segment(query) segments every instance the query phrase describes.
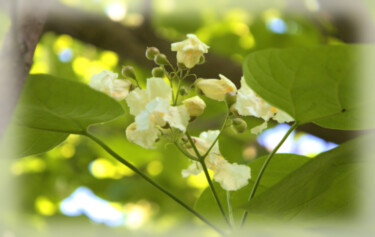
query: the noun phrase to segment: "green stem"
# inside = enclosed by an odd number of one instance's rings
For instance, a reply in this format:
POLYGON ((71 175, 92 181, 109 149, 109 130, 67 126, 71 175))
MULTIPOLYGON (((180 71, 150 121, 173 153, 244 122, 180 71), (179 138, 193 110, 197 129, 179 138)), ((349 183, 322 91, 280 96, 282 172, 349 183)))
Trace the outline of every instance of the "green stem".
MULTIPOLYGON (((282 145, 295 128, 299 125, 298 124, 296 121, 289 129, 287 132, 278 144, 272 151, 268 156, 261 169, 255 182, 249 197, 248 200, 248 202, 253 198, 257 190, 259 184, 264 172, 268 165, 274 155, 282 145)), ((246 221, 247 215, 248 214, 247 210, 245 210, 241 222, 241 226, 243 226, 245 221, 246 221)))
POLYGON ((206 178, 208 182, 213 195, 216 201, 218 206, 219 206, 220 211, 228 225, 231 226, 229 221, 226 215, 223 207, 220 201, 211 179, 209 174, 208 171, 207 167, 204 160, 201 159, 200 161, 200 165, 201 164, 206 178))
POLYGON ((206 178, 213 195, 216 202, 220 210, 220 211, 228 225, 230 226, 230 224, 228 220, 222 205, 213 184, 211 179, 209 175, 207 167, 203 158, 199 153, 199 152, 189 133, 187 131, 186 134, 190 143, 194 150, 199 161, 202 166, 206 178))
POLYGON ((182 201, 167 190, 163 187, 155 182, 150 178, 143 173, 133 165, 124 159, 110 148, 103 142, 101 140, 89 133, 83 133, 83 134, 91 139, 104 149, 107 152, 114 157, 118 161, 126 166, 144 179, 149 183, 161 191, 169 197, 171 198, 179 204, 198 218, 205 223, 214 229, 219 233, 223 235, 223 233, 221 230, 206 219, 197 212, 182 201))
POLYGON ((180 76, 177 89, 176 95, 175 99, 173 103, 174 107, 178 102, 178 99, 180 92, 179 93, 182 83, 182 82, 189 74, 190 70, 191 69, 187 70, 186 74, 182 77, 182 71, 180 72, 180 76))
POLYGON ((234 221, 232 208, 231 204, 230 191, 227 191, 227 200, 228 210, 229 220, 232 227, 233 229, 234 225, 234 221))
POLYGON ((229 117, 229 112, 227 112, 224 122, 218 135, 215 139, 214 141, 206 152, 202 157, 202 159, 205 159, 208 155, 210 151, 211 151, 218 140, 219 138, 226 126, 227 121, 229 117))
POLYGON ((179 150, 186 156, 191 159, 197 161, 199 161, 199 159, 193 156, 183 149, 179 144, 175 142, 176 143, 174 143, 179 150))

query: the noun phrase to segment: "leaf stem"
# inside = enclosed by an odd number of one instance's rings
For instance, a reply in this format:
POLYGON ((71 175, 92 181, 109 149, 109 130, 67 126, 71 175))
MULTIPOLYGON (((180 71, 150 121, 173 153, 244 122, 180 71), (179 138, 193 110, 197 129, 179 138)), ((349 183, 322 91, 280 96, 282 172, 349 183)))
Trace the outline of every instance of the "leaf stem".
MULTIPOLYGON (((261 179, 269 163, 274 155, 282 145, 295 128, 299 125, 298 124, 296 121, 289 129, 287 132, 277 145, 268 156, 261 169, 259 173, 252 189, 250 195, 248 199, 248 202, 253 198, 256 192, 261 179)), ((249 211, 245 210, 241 222, 241 226, 243 226, 246 220, 248 212, 249 211)))
POLYGON ((123 164, 140 176, 149 183, 175 201, 191 213, 218 232, 219 234, 223 235, 224 233, 217 227, 210 222, 200 214, 186 204, 163 187, 155 182, 153 180, 143 173, 133 165, 124 159, 110 148, 103 142, 98 138, 91 134, 86 132, 82 134, 93 140, 95 142, 122 164, 123 164))

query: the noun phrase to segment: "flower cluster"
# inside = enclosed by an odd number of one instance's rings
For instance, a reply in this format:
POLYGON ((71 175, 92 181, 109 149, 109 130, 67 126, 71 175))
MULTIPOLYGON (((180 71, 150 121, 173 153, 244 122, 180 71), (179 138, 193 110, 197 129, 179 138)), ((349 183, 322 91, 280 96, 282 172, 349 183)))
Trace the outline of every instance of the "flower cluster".
POLYGON ((152 70, 152 77, 147 79, 146 87, 142 88, 138 82, 133 68, 128 66, 123 68, 122 73, 126 79, 117 79, 118 75, 109 71, 104 71, 92 77, 90 86, 118 100, 125 100, 135 121, 126 128, 126 135, 128 140, 148 149, 155 147, 155 143, 162 138, 166 138, 173 143, 188 157, 192 160, 192 164, 186 169, 182 171, 182 176, 197 175, 204 169, 203 165, 213 171, 213 179, 219 183, 223 189, 230 191, 237 190, 247 185, 251 175, 249 166, 234 163, 230 163, 221 155, 217 141, 223 129, 227 126, 231 126, 238 132, 246 131, 246 122, 238 116, 253 116, 264 119, 264 124, 250 130, 257 134, 267 127, 267 120, 273 119, 279 122, 293 121, 288 114, 273 107, 261 98, 247 85, 243 77, 240 90, 229 78, 219 74, 219 79, 208 79, 184 80, 188 78, 197 78, 194 74, 190 74, 190 69, 205 61, 204 54, 208 52, 209 47, 192 34, 188 34, 186 40, 171 44, 171 50, 177 52, 177 66, 172 65, 166 55, 162 54, 156 47, 147 48, 146 53, 147 58, 154 61, 158 66, 152 70), (187 132, 188 124, 204 112, 206 105, 200 96, 219 101, 225 101, 228 111, 225 125, 222 130, 202 132, 199 137, 191 137, 187 132), (194 95, 192 88, 196 89, 197 95, 194 95))

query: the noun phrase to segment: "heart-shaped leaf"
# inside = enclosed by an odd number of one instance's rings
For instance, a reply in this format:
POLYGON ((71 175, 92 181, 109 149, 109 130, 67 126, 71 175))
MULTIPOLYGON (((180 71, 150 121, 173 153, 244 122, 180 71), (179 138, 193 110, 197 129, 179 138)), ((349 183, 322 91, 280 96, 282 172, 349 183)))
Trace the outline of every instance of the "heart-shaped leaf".
POLYGON ((368 55, 375 55, 375 46, 343 45, 336 46, 321 46, 305 48, 277 49, 264 50, 249 54, 245 60, 243 66, 244 77, 251 88, 269 103, 291 115, 298 123, 314 122, 323 127, 349 130, 375 128, 375 119, 363 121, 364 112, 374 115, 375 107, 361 95, 361 88, 365 83, 369 85, 373 84, 370 78, 375 73, 374 68, 365 63, 368 55))

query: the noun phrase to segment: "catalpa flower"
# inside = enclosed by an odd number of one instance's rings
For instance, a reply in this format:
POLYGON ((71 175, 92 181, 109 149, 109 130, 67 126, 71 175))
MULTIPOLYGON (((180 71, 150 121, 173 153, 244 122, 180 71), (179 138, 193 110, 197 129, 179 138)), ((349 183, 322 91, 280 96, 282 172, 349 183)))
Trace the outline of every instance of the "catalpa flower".
POLYGON ((183 63, 187 68, 191 68, 195 66, 195 65, 199 63, 200 59, 203 54, 208 52, 208 50, 209 46, 208 46, 199 40, 196 35, 192 34, 187 34, 187 39, 181 42, 172 43, 171 46, 171 50, 173 51, 177 51, 177 59, 178 63, 183 63))
POLYGON ((160 135, 160 128, 168 124, 173 127, 185 132, 190 117, 185 105, 177 106, 170 106, 172 89, 170 87, 162 78, 151 78, 147 80, 146 89, 137 88, 127 95, 126 101, 130 109, 130 113, 135 116, 135 122, 128 126, 126 133, 128 140, 146 148, 153 148, 153 145, 160 135))
POLYGON ((272 106, 265 101, 254 92, 248 85, 243 77, 241 79, 241 88, 238 90, 236 103, 234 107, 240 115, 247 116, 252 116, 256 117, 261 118, 266 122, 250 130, 254 133, 259 133, 267 127, 267 121, 272 118, 273 119, 280 123, 289 122, 295 120, 289 115, 283 111, 276 108, 272 106))
POLYGON ((198 80, 195 84, 196 88, 202 91, 203 94, 209 98, 220 101, 223 101, 225 97, 225 94, 229 92, 235 92, 238 90, 237 89, 233 82, 224 76, 220 74, 219 75, 220 79, 202 79, 198 80))
POLYGON ((93 75, 89 83, 89 86, 110 96, 119 101, 125 99, 127 95, 128 95, 132 84, 130 80, 120 79, 116 79, 118 78, 118 74, 107 70, 103 70, 101 73, 93 75))
MULTIPOLYGON (((237 190, 247 185, 251 175, 249 166, 244 165, 240 165, 236 163, 231 164, 222 156, 220 152, 218 143, 216 143, 208 155, 205 160, 206 166, 214 172, 214 176, 213 177, 216 182, 220 183, 221 187, 226 190, 231 191, 237 190)), ((198 151, 201 155, 205 154, 220 132, 217 130, 214 131, 202 132, 199 137, 193 137, 193 140, 198 151)), ((182 176, 187 177, 190 175, 196 175, 203 171, 202 167, 200 163, 196 161, 192 161, 193 163, 186 169, 182 171, 182 176)), ((192 155, 196 155, 193 148, 188 148, 188 152, 192 154, 192 155)))

